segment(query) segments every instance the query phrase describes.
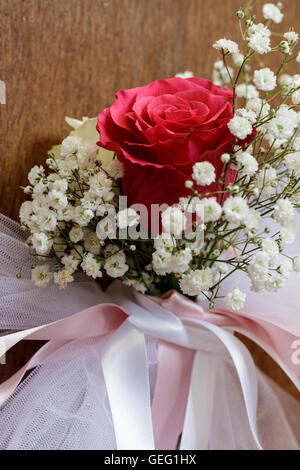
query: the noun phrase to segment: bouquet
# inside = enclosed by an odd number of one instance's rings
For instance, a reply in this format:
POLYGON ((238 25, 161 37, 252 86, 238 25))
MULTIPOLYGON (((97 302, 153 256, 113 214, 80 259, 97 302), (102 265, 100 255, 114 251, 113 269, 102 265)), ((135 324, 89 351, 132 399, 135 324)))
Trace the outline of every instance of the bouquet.
MULTIPOLYGON (((285 66, 294 60, 300 62, 296 49, 298 34, 291 29, 271 43, 271 24, 280 22, 283 15, 278 5, 266 4, 263 8, 264 23, 255 22, 251 7, 236 12, 242 36, 240 45, 228 39, 219 39, 213 47, 220 51, 221 59, 214 63, 213 83, 188 73, 174 78, 156 81, 146 86, 118 92, 113 104, 94 119, 66 119, 74 129, 62 143, 51 150, 46 161, 48 171, 42 166, 35 166, 28 175, 30 185, 23 189, 33 199, 21 205, 20 216, 23 229, 30 232, 27 242, 34 254, 41 259, 50 258, 56 262, 52 271, 47 264, 37 264, 32 271, 32 278, 36 285, 44 287, 53 279, 62 289, 72 282, 77 271, 82 271, 94 279, 118 279, 143 293, 160 296, 172 288, 192 298, 207 299, 212 310, 218 297, 223 280, 236 271, 249 278, 253 291, 276 291, 284 285, 292 271, 300 272, 300 258, 298 253, 286 255, 286 246, 296 239, 295 213, 300 207, 300 143, 299 124, 300 76, 283 74, 285 66), (276 53, 278 57, 278 67, 275 72, 263 65, 264 55, 276 53)), ((246 302, 246 295, 236 286, 232 291, 225 293, 227 306, 234 311, 240 310, 246 302)))
MULTIPOLYGON (((45 448, 76 448, 161 449, 262 448, 261 435, 267 447, 283 446, 297 448, 294 435, 272 388, 257 370, 247 349, 232 333, 239 332, 254 340, 271 355, 300 390, 299 354, 300 330, 294 275, 300 273, 300 252, 293 248, 298 228, 297 219, 300 206, 300 75, 288 75, 285 69, 292 62, 300 63, 297 47, 299 35, 293 30, 277 33, 272 28, 283 19, 282 4, 263 4, 261 20, 253 13, 257 0, 236 13, 241 36, 240 44, 224 37, 213 44, 220 58, 214 64, 212 81, 193 76, 189 71, 136 88, 118 92, 112 105, 94 118, 65 118, 73 130, 64 140, 49 151, 44 166, 34 166, 28 174, 29 185, 22 189, 30 198, 20 208, 21 231, 26 234, 26 251, 22 253, 17 277, 21 287, 12 309, 23 309, 23 328, 3 319, 0 328, 21 330, 1 338, 4 352, 22 339, 50 340, 13 378, 0 386, 0 405, 6 403, 1 416, 5 420, 18 395, 5 402, 12 395, 26 371, 37 366, 39 371, 24 387, 19 403, 27 403, 28 422, 44 423, 44 411, 50 402, 58 432, 54 437, 52 425, 45 425, 43 443, 31 428, 10 442, 16 431, 8 430, 1 446, 45 448), (28 324, 34 310, 51 298, 49 322, 45 324, 45 315, 28 324), (31 265, 30 279, 41 292, 24 302, 24 291, 35 292, 34 286, 28 287, 27 263, 31 265), (65 390, 67 375, 74 387, 57 401, 56 390, 65 390), (263 61, 275 54, 279 61, 272 71, 263 61), (112 432, 99 444, 98 424, 112 432), (109 412, 100 393, 89 394, 95 383, 109 401, 109 412), (38 390, 41 395, 33 406, 24 399, 38 390), (280 444, 274 433, 277 424, 282 432, 280 444), (98 355, 100 350, 102 376, 98 377, 98 355), (258 417, 258 391, 263 404, 258 417), (284 302, 288 302, 289 316, 285 317, 284 302), (80 403, 88 396, 88 407, 80 403), (78 422, 85 423, 83 434, 78 422)), ((15 230, 8 221, 0 221, 4 246, 15 230)), ((25 429, 20 415, 16 412, 14 429, 25 429)), ((3 284, 12 292, 16 289, 5 274, 3 284)), ((19 231, 13 246, 19 251, 22 236, 19 231)), ((13 247, 6 257, 11 264, 13 247)))

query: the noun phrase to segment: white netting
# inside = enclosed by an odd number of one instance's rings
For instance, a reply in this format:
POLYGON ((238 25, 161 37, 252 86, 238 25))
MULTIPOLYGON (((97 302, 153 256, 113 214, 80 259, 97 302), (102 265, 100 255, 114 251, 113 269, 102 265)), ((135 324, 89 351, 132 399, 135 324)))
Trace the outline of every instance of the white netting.
MULTIPOLYGON (((101 367, 101 351, 107 338, 72 341, 61 347, 58 353, 46 364, 37 368, 18 388, 0 410, 0 449, 115 449, 115 440, 110 410, 101 367)), ((53 321, 99 303, 113 300, 113 295, 104 294, 96 283, 82 276, 65 291, 60 291, 55 285, 41 290, 32 286, 28 267, 24 266, 23 277, 20 281, 16 276, 22 263, 26 262, 30 265, 28 250, 23 241, 23 235, 16 224, 0 216, 0 329, 23 329, 53 321)), ((242 394, 236 373, 230 362, 221 360, 215 390, 214 409, 210 432, 210 449, 255 449, 249 430, 242 394)), ((265 449, 297 449, 300 441, 300 404, 280 389, 262 374, 258 371, 259 389, 258 427, 261 440, 265 449)), ((156 341, 148 338, 147 345, 150 381, 152 394, 155 386, 157 363, 156 341)))

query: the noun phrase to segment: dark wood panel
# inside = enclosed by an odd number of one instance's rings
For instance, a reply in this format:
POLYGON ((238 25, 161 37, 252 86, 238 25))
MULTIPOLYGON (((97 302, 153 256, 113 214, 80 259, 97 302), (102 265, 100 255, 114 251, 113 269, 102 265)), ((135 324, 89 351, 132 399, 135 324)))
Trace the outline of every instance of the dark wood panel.
MULTIPOLYGON (((0 0, 1 11, 0 78, 6 82, 7 92, 7 105, 0 105, 1 121, 0 139, 1 157, 0 188, 0 211, 16 220, 23 196, 18 186, 26 184, 26 175, 33 164, 43 162, 46 151, 66 135, 68 128, 64 121, 64 115, 79 117, 85 115, 94 116, 112 102, 115 91, 144 84, 158 78, 165 78, 187 69, 193 70, 197 75, 210 79, 212 64, 218 53, 211 48, 213 41, 222 36, 238 39, 238 30, 235 25, 235 11, 243 4, 242 0, 158 0, 0 0)), ((271 360, 255 346, 249 345, 258 365, 289 391, 296 394, 290 383, 271 360)), ((0 381, 9 376, 13 370, 21 366, 35 348, 32 344, 18 346, 8 354, 8 364, 0 367, 0 381)), ((279 31, 287 30, 291 24, 300 31, 299 16, 300 0, 287 0, 284 23, 275 28, 279 31)))

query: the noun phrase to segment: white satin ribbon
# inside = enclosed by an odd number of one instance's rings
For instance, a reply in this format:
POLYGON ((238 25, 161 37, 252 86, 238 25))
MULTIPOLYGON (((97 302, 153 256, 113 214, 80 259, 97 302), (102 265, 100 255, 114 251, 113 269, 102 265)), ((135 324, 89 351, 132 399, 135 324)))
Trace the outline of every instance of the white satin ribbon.
POLYGON ((257 384, 256 369, 250 354, 244 345, 229 331, 204 321, 180 319, 148 298, 136 294, 136 300, 139 304, 120 295, 116 301, 130 314, 125 327, 119 329, 111 339, 103 361, 105 376, 119 450, 128 449, 154 449, 154 440, 150 417, 151 413, 149 382, 147 378, 147 361, 145 351, 145 344, 141 336, 148 335, 198 351, 195 358, 181 448, 203 450, 208 448, 209 433, 214 385, 215 361, 225 356, 227 350, 235 366, 240 381, 246 407, 250 430, 257 448, 262 449, 257 432, 256 424, 257 402, 257 384), (213 355, 213 363, 207 359, 207 352, 213 355), (134 330, 140 330, 140 336, 134 334, 134 330))

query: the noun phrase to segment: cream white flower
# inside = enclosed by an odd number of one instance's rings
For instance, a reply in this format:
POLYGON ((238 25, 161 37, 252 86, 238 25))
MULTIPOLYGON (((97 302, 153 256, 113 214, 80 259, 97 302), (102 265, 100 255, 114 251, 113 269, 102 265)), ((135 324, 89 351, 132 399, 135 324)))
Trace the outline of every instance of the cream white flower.
POLYGON ((68 185, 68 181, 64 178, 59 178, 54 181, 53 181, 52 185, 52 189, 57 191, 61 193, 65 193, 67 191, 68 185))
POLYGON ((214 196, 210 198, 205 198, 201 200, 197 206, 196 210, 199 217, 202 218, 203 216, 203 223, 214 222, 218 220, 219 220, 222 214, 222 208, 220 204, 219 204, 214 196))
POLYGON ((293 263, 290 259, 286 258, 281 263, 279 267, 280 274, 286 279, 288 279, 293 271, 293 263))
POLYGON ((80 137, 76 136, 67 136, 63 141, 60 148, 60 153, 61 157, 68 157, 69 155, 76 154, 79 150, 80 145, 82 144, 82 140, 80 137))
POLYGON ((267 20, 271 20, 276 23, 279 24, 282 20, 284 15, 276 5, 272 3, 268 3, 264 5, 263 6, 263 17, 267 20))
POLYGON ((296 59, 297 64, 298 63, 300 63, 300 53, 299 51, 296 59))
POLYGON ((236 156, 236 160, 238 164, 239 170, 241 174, 241 175, 252 176, 257 172, 258 168, 258 163, 257 161, 250 153, 246 152, 239 152, 236 156))
POLYGON ((123 163, 116 159, 103 163, 102 167, 112 178, 116 180, 122 178, 124 175, 124 167, 123 163))
POLYGON ((261 34, 259 33, 255 33, 249 37, 249 47, 259 54, 265 54, 271 51, 271 46, 270 48, 271 41, 269 37, 261 34))
POLYGON ((57 219, 56 215, 54 211, 46 208, 44 208, 40 210, 36 213, 37 220, 42 231, 54 231, 56 227, 57 223, 57 219))
POLYGON ((39 265, 34 268, 33 268, 31 272, 32 280, 37 287, 42 288, 46 287, 49 283, 51 280, 53 275, 49 270, 49 265, 39 265))
POLYGON ((226 299, 226 304, 229 309, 235 312, 239 311, 244 307, 246 299, 246 294, 242 292, 239 288, 236 288, 227 294, 226 299))
POLYGON ((275 263, 276 263, 277 259, 279 255, 279 249, 278 244, 274 239, 270 238, 266 238, 262 240, 262 249, 264 253, 267 253, 270 259, 270 262, 275 263))
POLYGON ((83 239, 83 234, 84 236, 83 230, 79 227, 74 227, 70 230, 69 235, 70 240, 74 243, 77 243, 83 239))
POLYGON ((253 24, 248 28, 248 32, 249 36, 252 36, 254 34, 259 34, 262 36, 266 37, 270 37, 271 36, 271 32, 269 28, 262 23, 258 23, 260 24, 253 24))
POLYGON ((40 179, 45 177, 45 174, 43 166, 41 166, 35 165, 30 171, 28 174, 28 179, 31 185, 34 186, 40 179))
POLYGON ((236 110, 236 115, 237 115, 246 119, 252 124, 255 124, 257 120, 257 117, 254 111, 243 108, 236 110))
POLYGON ((287 199, 280 199, 276 204, 274 208, 273 216, 274 218, 280 225, 285 226, 289 225, 293 220, 295 216, 295 211, 292 203, 287 199))
POLYGON ((254 71, 254 78, 253 80, 256 86, 259 90, 268 91, 269 91, 273 90, 276 86, 276 77, 274 73, 271 69, 267 67, 262 69, 254 71))
POLYGON ((290 30, 284 34, 284 38, 290 43, 288 44, 294 44, 298 42, 299 38, 299 34, 292 30, 290 30))
POLYGON ((244 58, 243 54, 239 53, 236 53, 232 55, 233 66, 234 65, 236 67, 241 67, 242 63, 243 65, 244 58))
POLYGON ((281 41, 279 45, 279 51, 280 51, 285 54, 289 54, 290 50, 290 46, 288 42, 286 41, 281 41))
POLYGON ((127 272, 129 268, 127 264, 126 263, 126 257, 123 251, 119 251, 119 252, 107 258, 104 264, 104 268, 109 277, 115 278, 122 277, 127 272))
POLYGON ((265 286, 265 287, 267 291, 276 292, 284 286, 285 282, 285 278, 282 274, 277 272, 272 272, 274 273, 270 273, 266 281, 265 286))
POLYGON ((139 221, 139 216, 137 212, 133 209, 132 208, 128 208, 120 211, 117 216, 118 226, 121 229, 125 229, 128 227, 132 227, 138 225, 139 221))
POLYGON ((246 109, 252 111, 256 114, 256 116, 262 119, 268 115, 270 111, 270 105, 259 98, 254 98, 249 100, 246 106, 246 109))
POLYGON ((34 233, 31 240, 32 241, 32 245, 36 252, 40 255, 44 255, 48 253, 52 245, 52 240, 44 233, 34 233))
POLYGON ((300 151, 297 151, 297 152, 289 154, 284 157, 284 162, 288 170, 293 171, 295 171, 296 174, 300 174, 300 151))
POLYGON ((179 236, 183 232, 186 227, 187 219, 185 215, 179 207, 170 207, 162 213, 162 223, 163 227, 166 232, 175 236, 179 236))
POLYGON ((257 90, 253 85, 249 84, 241 83, 236 88, 236 93, 238 97, 243 98, 251 99, 258 98, 259 94, 257 90))
POLYGON ((184 273, 189 269, 189 265, 192 260, 192 253, 191 249, 187 247, 179 251, 174 253, 169 259, 170 272, 179 273, 184 273))
POLYGON ((85 255, 81 264, 81 266, 83 270, 86 274, 94 279, 103 277, 102 276, 101 267, 101 263, 97 261, 97 260, 93 255, 92 253, 89 253, 85 255))
POLYGON ((59 285, 59 288, 62 289, 66 289, 66 288, 69 283, 73 282, 74 279, 71 273, 66 269, 63 269, 55 273, 54 274, 54 282, 59 285))
POLYGON ((246 200, 241 197, 237 196, 238 197, 229 197, 225 202, 223 207, 224 211, 225 217, 229 222, 236 223, 241 223, 245 222, 248 216, 249 212, 249 208, 246 200))
POLYGON ((251 280, 252 284, 252 289, 257 292, 264 290, 268 278, 269 270, 269 264, 270 258, 268 254, 262 251, 256 253, 251 260, 247 269, 247 272, 251 280))
POLYGON ((261 221, 261 217, 260 215, 255 209, 251 208, 245 221, 245 231, 250 234, 254 234, 258 232, 260 225, 261 221))
POLYGON ((223 155, 222 153, 221 159, 222 163, 226 164, 229 163, 230 159, 230 154, 226 153, 224 153, 223 155))
POLYGON ((86 209, 82 206, 76 206, 74 210, 73 217, 74 222, 75 222, 81 227, 87 226, 92 218, 94 217, 94 214, 92 210, 88 209, 86 209))
POLYGON ((296 105, 300 104, 300 89, 297 90, 293 93, 291 97, 292 103, 296 105))
POLYGON ((199 270, 199 269, 183 275, 180 281, 180 287, 183 293, 190 296, 196 296, 201 294, 201 292, 205 291, 212 287, 214 280, 214 271, 210 268, 206 268, 199 270))
POLYGON ((253 130, 252 127, 251 123, 245 118, 238 116, 236 116, 230 120, 228 124, 229 129, 232 134, 233 135, 239 139, 244 140, 247 136, 251 135, 253 130))
POLYGON ((72 274, 75 272, 79 264, 79 259, 77 259, 72 255, 66 255, 61 258, 61 261, 64 265, 66 270, 70 272, 72 274))
POLYGON ((172 259, 172 253, 167 250, 162 249, 155 251, 152 255, 152 265, 155 272, 160 275, 164 275, 171 272, 172 271, 172 267, 171 263, 172 259))
POLYGON ((227 52, 232 54, 236 54, 239 53, 239 47, 237 43, 235 42, 224 38, 219 40, 214 43, 213 47, 218 50, 222 50, 223 49, 225 53, 227 52))
POLYGON ((259 191, 262 197, 266 197, 270 195, 274 190, 274 185, 276 184, 277 180, 277 173, 275 168, 271 167, 269 168, 264 168, 259 171, 256 177, 255 182, 255 186, 259 191))
POLYGON ((57 210, 66 208, 68 204, 68 200, 66 196, 63 192, 58 191, 55 189, 54 189, 49 193, 48 197, 49 201, 49 205, 55 209, 57 209, 57 210))
POLYGON ((215 182, 216 178, 215 169, 213 165, 207 161, 202 161, 204 162, 197 162, 193 167, 193 172, 192 176, 198 185, 203 186, 207 186, 215 182))
POLYGON ((281 228, 280 235, 281 241, 286 244, 293 244, 295 241, 298 233, 297 224, 293 221, 286 225, 281 228))

